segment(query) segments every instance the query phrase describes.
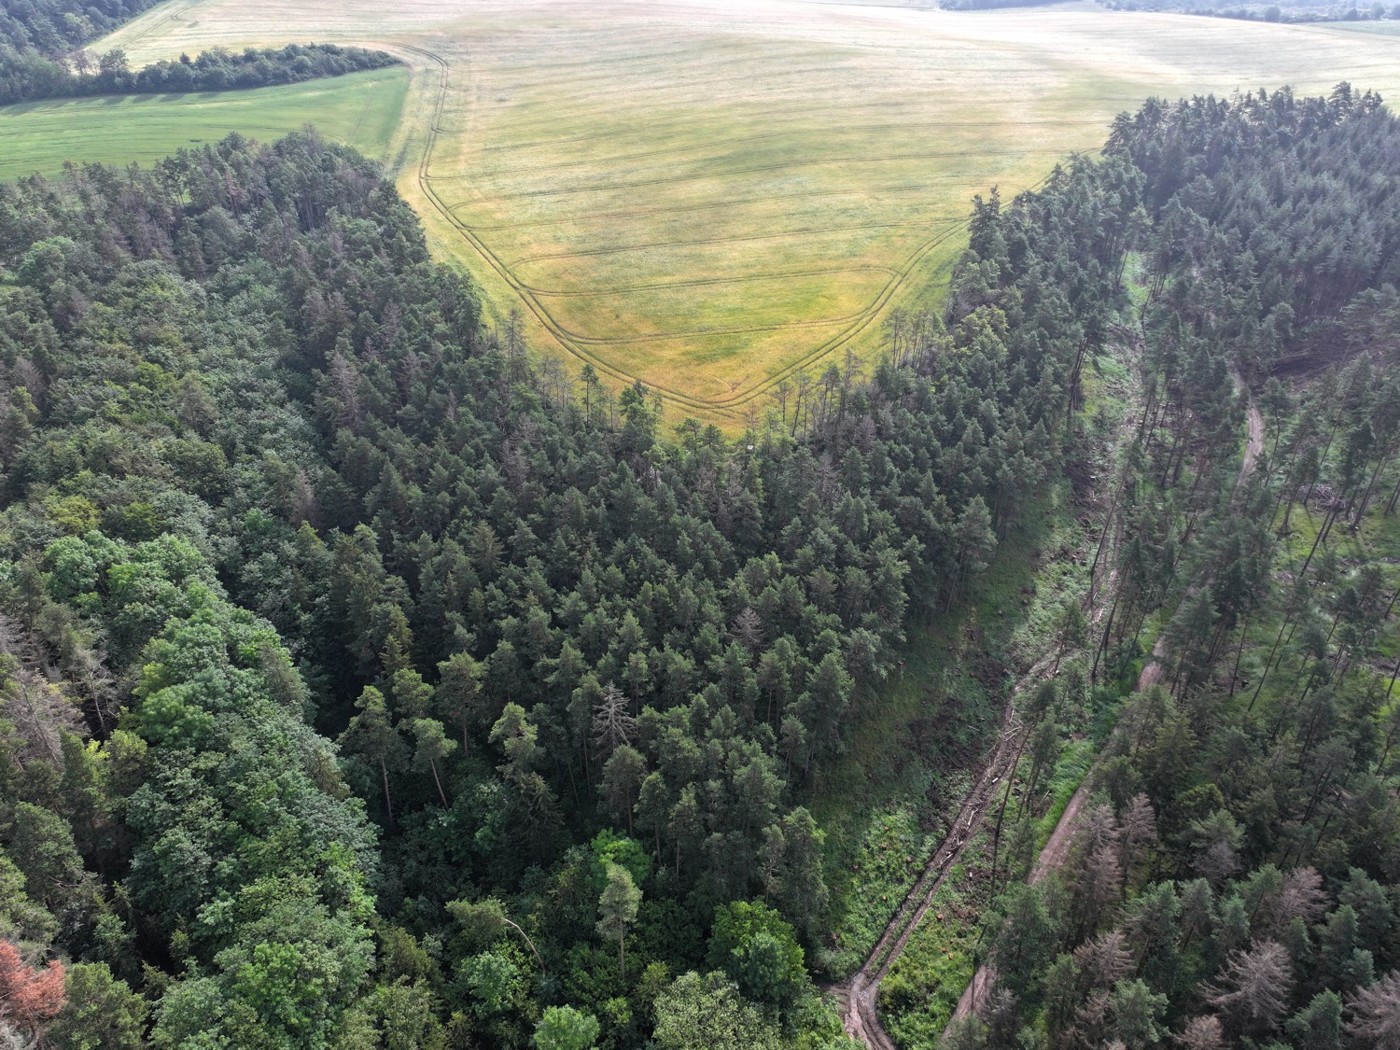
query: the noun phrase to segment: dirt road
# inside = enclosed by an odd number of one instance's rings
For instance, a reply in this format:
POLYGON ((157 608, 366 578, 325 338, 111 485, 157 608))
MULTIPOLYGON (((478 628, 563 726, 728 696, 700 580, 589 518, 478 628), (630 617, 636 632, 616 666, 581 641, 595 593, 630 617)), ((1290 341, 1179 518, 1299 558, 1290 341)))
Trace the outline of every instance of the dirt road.
MULTIPOLYGON (((840 1000, 845 1032, 873 1050, 898 1050, 880 1023, 876 1008, 880 983, 931 906, 950 869, 959 860, 988 808, 1005 787, 1001 782, 1012 773, 1026 731, 1016 720, 1017 701, 1028 689, 1057 674, 1063 653, 1046 653, 1021 676, 1008 693, 999 740, 985 760, 979 778, 963 802, 956 819, 861 967, 848 979, 831 989, 840 1000)), ((1116 585, 1116 554, 1121 536, 1121 521, 1118 527, 1105 531, 1099 542, 1109 544, 1110 557, 1095 557, 1088 590, 1086 615, 1090 624, 1098 624, 1106 613, 1116 585)), ((1068 851, 1070 828, 1085 798, 1077 792, 1065 810, 1069 820, 1062 820, 1050 839, 1061 854, 1068 851)), ((963 1016, 982 989, 989 989, 994 975, 985 968, 978 969, 957 1010, 963 1016)), ((1107 479, 1117 470, 1104 473, 1106 490, 1100 493, 1102 498, 1114 489, 1107 479)), ((1114 518, 1114 503, 1110 499, 1105 514, 1114 518)), ((1120 447, 1123 435, 1111 447, 1120 447)))
POLYGON ((1017 681, 1006 707, 998 740, 984 763, 979 779, 964 800, 951 827, 861 967, 849 979, 833 989, 842 1003, 843 1023, 846 1033, 874 1050, 896 1050, 895 1044, 881 1026, 875 1010, 880 981, 904 948, 907 941, 927 913, 950 868, 960 858, 975 826, 998 796, 997 786, 1009 773, 1017 755, 1024 729, 1015 719, 1015 699, 1046 674, 1052 661, 1046 657, 1017 681))
MULTIPOLYGON (((1037 859, 1028 880, 1033 885, 1064 864, 1068 857, 1076 824, 1088 797, 1088 776, 1074 793, 1037 859)), ((1238 372, 1231 370, 1237 389, 1248 397, 1246 446, 1233 491, 1237 495, 1253 473, 1264 446, 1264 428, 1262 415, 1238 372)), ((979 967, 960 999, 950 1025, 968 1017, 991 990, 995 980, 995 972, 984 965, 979 967)), ((1142 670, 1136 684, 1136 691, 1141 691, 1161 681, 1166 650, 1165 636, 1159 636, 1152 651, 1151 658, 1142 670)))

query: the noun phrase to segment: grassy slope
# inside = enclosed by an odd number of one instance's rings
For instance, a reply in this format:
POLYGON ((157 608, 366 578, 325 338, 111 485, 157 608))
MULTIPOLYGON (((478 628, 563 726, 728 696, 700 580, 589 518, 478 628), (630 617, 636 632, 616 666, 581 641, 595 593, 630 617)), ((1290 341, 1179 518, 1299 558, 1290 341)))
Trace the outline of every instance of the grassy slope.
POLYGON ((216 141, 232 131, 267 142, 313 121, 326 138, 347 143, 369 156, 388 160, 390 142, 401 117, 409 78, 406 70, 388 69, 290 86, 228 92, 110 97, 30 103, 0 108, 0 179, 61 171, 64 162, 150 163, 187 146, 216 141))
POLYGON ((410 107, 414 133, 401 144, 401 187, 424 215, 439 255, 464 261, 500 311, 522 304, 535 339, 670 392, 673 409, 736 423, 785 372, 850 343, 863 353, 877 348, 882 317, 891 306, 925 303, 959 248, 968 197, 998 183, 1008 193, 1042 179, 1057 159, 1099 146, 1110 118, 1148 95, 1282 85, 1325 91, 1342 78, 1388 91, 1400 86, 1396 40, 1348 32, 1165 15, 1045 8, 969 13, 771 0, 607 0, 582 7, 567 0, 481 0, 468 6, 436 0, 301 0, 292 11, 274 0, 174 0, 98 46, 124 46, 137 62, 216 44, 234 47, 309 39, 395 47, 418 67, 410 107), (440 127, 423 182, 418 167, 431 124, 440 127), (439 119, 434 104, 443 68, 448 87, 439 119))
POLYGON ((1065 485, 1060 483, 1027 509, 1023 522, 1005 538, 976 588, 976 599, 929 626, 912 629, 905 674, 859 711, 847 756, 819 779, 815 812, 830 836, 828 879, 833 889, 833 953, 827 964, 833 974, 847 974, 859 965, 923 866, 970 784, 973 768, 990 746, 1000 721, 1010 669, 1019 670, 1037 656, 1051 613, 1077 584, 1075 559, 1059 556, 1086 541, 1065 485))
MULTIPOLYGON (((978 828, 960 862, 953 867, 927 915, 889 971, 881 987, 879 1005, 882 1021, 902 1048, 934 1048, 975 968, 980 917, 995 895, 989 871, 994 849, 988 821, 978 828)), ((989 650, 1018 667, 1028 666, 1055 646, 1055 620, 1067 599, 1083 600, 1088 574, 1087 565, 1097 542, 1101 511, 1073 503, 1063 481, 1043 499, 1019 544, 1011 544, 1007 567, 994 566, 977 608, 979 619, 1000 625, 986 636, 989 650)), ((1034 799, 1023 799, 1028 757, 1008 783, 1007 820, 997 851, 1010 866, 1017 866, 1041 845, 1087 771, 1096 748, 1112 724, 1115 707, 1105 694, 1096 702, 1086 695, 1083 702, 1061 702, 1059 716, 1065 736, 1059 761, 1034 799), (1013 825, 1024 804, 1035 819, 1028 837, 1020 836, 1013 825)), ((1108 471, 1113 448, 1109 438, 1131 395, 1131 382, 1117 357, 1104 353, 1086 376, 1086 405, 1079 416, 1099 471, 1108 471)), ((1071 652, 1061 667, 1066 671, 1075 658, 1071 652)), ((993 705, 1002 703, 1002 693, 994 694, 993 705)))

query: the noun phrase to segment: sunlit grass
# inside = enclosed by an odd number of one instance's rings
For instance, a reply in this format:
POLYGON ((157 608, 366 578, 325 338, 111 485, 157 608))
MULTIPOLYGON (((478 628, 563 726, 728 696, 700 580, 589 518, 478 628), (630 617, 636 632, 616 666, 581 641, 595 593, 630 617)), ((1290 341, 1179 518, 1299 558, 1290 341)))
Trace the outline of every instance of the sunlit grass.
POLYGON ((0 107, 0 179, 61 172, 64 163, 149 164, 182 148, 215 142, 232 132, 263 141, 274 140, 313 121, 326 139, 347 143, 373 159, 387 160, 393 135, 401 119, 409 78, 406 70, 383 69, 294 85, 239 91, 54 100, 0 107))
MULTIPOLYGON (((989 885, 967 883, 964 870, 959 865, 934 897, 928 915, 912 935, 900 957, 893 963, 880 988, 880 1013, 901 1048, 936 1048, 959 1000, 976 969, 975 958, 981 913, 987 904, 989 885)), ((974 845, 987 846, 983 836, 974 845)))

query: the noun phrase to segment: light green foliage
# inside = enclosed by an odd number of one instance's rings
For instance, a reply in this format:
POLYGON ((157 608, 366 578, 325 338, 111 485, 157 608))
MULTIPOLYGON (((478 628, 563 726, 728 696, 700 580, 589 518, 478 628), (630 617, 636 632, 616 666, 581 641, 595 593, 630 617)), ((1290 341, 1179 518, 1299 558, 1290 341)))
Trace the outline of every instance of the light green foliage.
POLYGON ((102 963, 77 963, 69 966, 65 973, 66 1002, 62 1012, 49 1032, 49 1037, 57 1045, 73 1050, 138 1050, 145 1045, 143 1036, 149 1004, 123 981, 114 978, 108 966, 102 963))
POLYGON ((625 942, 626 934, 636 920, 643 893, 635 884, 631 872, 620 864, 608 862, 605 869, 605 884, 598 903, 599 915, 596 925, 597 932, 605 939, 616 939, 619 949, 619 968, 625 972, 625 942))
POLYGON ((763 903, 736 901, 719 907, 716 911, 708 952, 709 965, 728 974, 745 998, 783 1010, 790 1008, 808 985, 802 949, 797 943, 790 925, 763 903))
POLYGON ((783 1045, 777 1026, 765 1017, 759 1009, 743 1000, 734 984, 721 973, 699 974, 692 971, 679 977, 655 1001, 656 1020, 654 1042, 660 1050, 776 1050, 783 1045))
POLYGON ((467 748, 468 733, 472 731, 480 732, 486 728, 487 715, 481 685, 485 668, 470 653, 463 652, 454 654, 438 666, 439 682, 434 694, 435 712, 445 721, 457 727, 462 734, 464 752, 467 748))
POLYGON ((460 900, 448 902, 446 909, 460 928, 466 943, 473 952, 485 949, 502 937, 505 930, 505 912, 502 903, 494 897, 479 901, 460 900))
POLYGON ((372 905, 356 885, 358 877, 343 861, 332 860, 322 887, 306 877, 262 880, 241 890, 231 906, 211 905, 201 917, 205 923, 222 925, 230 944, 215 955, 218 977, 183 983, 168 994, 157 1028, 157 1041, 172 1044, 218 1032, 242 1045, 329 1046, 337 1031, 341 1013, 367 972, 373 957, 366 923, 372 905))
POLYGON ((532 1045, 539 1050, 591 1050, 598 1038, 599 1026, 597 1019, 591 1015, 566 1005, 546 1007, 532 1037, 532 1045))
POLYGON ((501 716, 491 729, 490 742, 499 746, 506 759, 505 771, 511 778, 524 778, 530 771, 538 755, 538 729, 529 719, 520 704, 507 704, 501 716))
POLYGON ((511 1009, 524 989, 523 976, 518 966, 505 953, 488 951, 467 959, 461 964, 459 975, 471 998, 469 1006, 473 1013, 484 1018, 489 1018, 511 1009))
POLYGON ((443 1027, 434 1012, 439 1002, 428 982, 400 978, 390 984, 381 983, 351 1009, 334 1045, 334 1050, 442 1050, 446 1045, 443 1027))
POLYGON ((619 865, 627 870, 634 884, 639 886, 645 883, 652 873, 653 858, 639 841, 605 828, 595 835, 591 844, 594 860, 594 873, 600 889, 607 882, 609 865, 619 865))

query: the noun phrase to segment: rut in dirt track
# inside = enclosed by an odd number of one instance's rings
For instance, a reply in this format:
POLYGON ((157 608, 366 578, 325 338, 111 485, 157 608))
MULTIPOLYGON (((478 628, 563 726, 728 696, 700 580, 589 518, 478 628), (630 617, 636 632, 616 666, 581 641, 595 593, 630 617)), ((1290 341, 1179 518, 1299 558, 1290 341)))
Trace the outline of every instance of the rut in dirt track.
MULTIPOLYGON (((1086 777, 1071 798, 1039 856, 1027 881, 1033 885, 1060 867, 1067 861, 1079 815, 1088 799, 1090 777, 1086 777)), ((1236 499, 1252 475, 1264 447, 1264 421, 1258 406, 1238 370, 1231 369, 1236 388, 1247 397, 1247 433, 1245 449, 1234 485, 1232 498, 1236 499)), ((961 997, 950 1021, 951 1026, 973 1014, 978 1003, 984 1001, 995 982, 996 972, 985 964, 979 966, 961 997)), ((1167 656, 1165 634, 1157 639, 1148 662, 1143 668, 1136 683, 1135 691, 1140 692, 1159 682, 1163 674, 1163 662, 1167 656)))
MULTIPOLYGON (((840 1001, 845 1032, 872 1050, 899 1050, 879 1021, 876 1008, 879 984, 931 907, 950 870, 960 859, 1004 779, 1012 774, 1028 731, 1016 719, 1017 701, 1026 691, 1058 673, 1061 654, 1047 653, 1024 673, 1008 692, 999 739, 983 763, 981 775, 962 803, 956 819, 861 967, 847 980, 831 988, 840 1001)), ((1096 559, 1090 571, 1092 579, 1087 598, 1086 616, 1091 624, 1098 624, 1107 610, 1115 584, 1114 558, 1096 559)), ((1121 528, 1101 536, 1100 544, 1107 542, 1110 550, 1117 550, 1121 528)), ((992 977, 983 967, 974 976, 972 988, 992 977)), ((1106 517, 1114 518, 1114 508, 1110 503, 1106 517)), ((1077 810, 1074 799, 1069 805, 1077 810)))
POLYGON ((984 763, 978 780, 964 800, 952 825, 865 961, 852 976, 832 989, 841 1002, 845 1032, 874 1050, 898 1050, 880 1023, 875 1008, 879 984, 930 908, 949 871, 962 856, 984 814, 996 799, 1001 782, 1011 773, 1025 735, 1025 729, 1015 718, 1018 697, 1050 675, 1053 662, 1049 655, 1038 662, 1015 683, 1009 695, 997 741, 984 763))

